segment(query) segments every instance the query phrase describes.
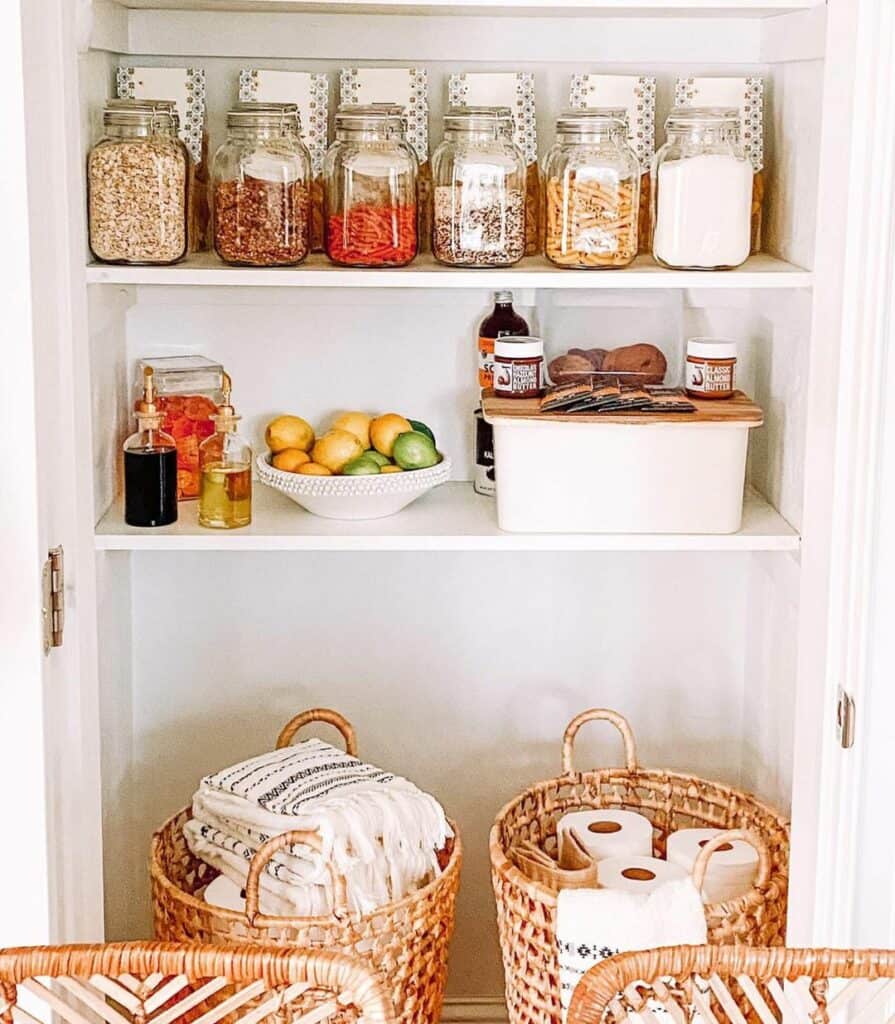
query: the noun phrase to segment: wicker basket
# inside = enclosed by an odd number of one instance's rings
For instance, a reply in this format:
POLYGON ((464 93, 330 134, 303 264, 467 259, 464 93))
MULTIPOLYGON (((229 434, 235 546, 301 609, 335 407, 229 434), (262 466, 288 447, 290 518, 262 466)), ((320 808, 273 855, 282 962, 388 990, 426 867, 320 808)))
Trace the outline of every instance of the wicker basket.
POLYGON ((680 828, 707 827, 738 830, 737 836, 727 835, 707 844, 694 867, 694 879, 700 887, 707 861, 717 846, 731 838, 745 838, 759 849, 759 877, 751 892, 732 902, 705 906, 710 943, 722 944, 778 945, 784 943, 789 843, 787 823, 778 813, 746 793, 690 775, 639 768, 634 740, 628 721, 614 711, 594 708, 575 717, 564 733, 561 777, 536 784, 506 805, 499 813, 490 834, 490 852, 510 1024, 557 1024, 560 1020, 560 986, 555 934, 556 890, 526 876, 507 856, 514 844, 527 841, 549 850, 555 849, 557 822, 564 813, 579 808, 622 808, 640 813, 652 820, 654 855, 664 858, 668 834, 680 828), (572 767, 573 744, 581 725, 592 720, 606 720, 616 726, 624 741, 626 767, 577 772, 572 767))
POLYGON ((615 956, 592 967, 577 985, 568 1014, 568 1024, 626 1024, 638 1020, 732 1024, 828 1024, 832 1020, 858 1020, 866 1024, 885 1024, 891 1014, 891 983, 895 976, 895 951, 875 949, 855 950, 727 947, 709 946, 676 946, 615 956))
MULTIPOLYGON (((166 822, 153 836, 151 851, 151 878, 156 938, 172 941, 323 948, 355 955, 378 970, 386 984, 400 1024, 438 1024, 446 980, 449 941, 453 932, 462 850, 456 826, 451 822, 455 837, 442 856, 443 872, 432 883, 408 896, 360 917, 348 913, 344 898, 344 879, 334 878, 334 911, 331 917, 280 918, 262 915, 258 909, 258 882, 266 863, 281 847, 303 842, 316 847, 320 840, 315 832, 291 832, 273 838, 261 847, 252 862, 247 880, 245 913, 210 906, 201 897, 206 885, 216 877, 218 872, 193 856, 183 836, 183 826, 192 814, 187 807, 166 822)), ((334 725, 343 734, 348 752, 356 756, 355 730, 336 712, 318 709, 300 714, 285 727, 278 740, 277 749, 288 745, 296 731, 309 722, 322 721, 334 725)))

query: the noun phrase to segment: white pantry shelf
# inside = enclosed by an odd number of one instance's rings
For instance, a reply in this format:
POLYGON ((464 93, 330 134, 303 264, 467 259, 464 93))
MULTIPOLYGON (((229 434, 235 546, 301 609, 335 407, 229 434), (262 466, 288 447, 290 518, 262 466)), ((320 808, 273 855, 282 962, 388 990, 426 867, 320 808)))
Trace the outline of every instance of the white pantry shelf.
POLYGON ((526 258, 513 267, 502 269, 470 269, 446 267, 436 262, 431 255, 423 255, 404 268, 360 269, 333 266, 321 253, 312 255, 300 266, 275 268, 236 267, 223 264, 213 253, 195 254, 176 266, 131 266, 90 263, 86 271, 88 284, 188 286, 339 287, 366 288, 464 288, 631 289, 708 288, 716 289, 811 288, 812 272, 762 253, 751 257, 737 270, 713 272, 668 270, 655 263, 649 256, 640 256, 626 269, 596 271, 563 269, 550 265, 544 256, 526 258))
POLYGON ((754 491, 747 492, 741 531, 731 535, 649 534, 514 534, 498 530, 494 500, 476 494, 470 483, 450 482, 431 492, 397 515, 383 519, 354 522, 324 519, 305 512, 287 498, 256 481, 252 525, 232 532, 203 529, 197 525, 197 502, 181 503, 177 524, 152 530, 126 526, 120 504, 113 505, 96 527, 95 545, 98 550, 117 551, 467 551, 479 550, 508 551, 798 551, 800 536, 773 507, 754 491))
POLYGON ((550 14, 572 13, 578 16, 633 16, 768 17, 823 6, 826 0, 561 0, 553 5, 546 0, 114 0, 117 5, 129 10, 242 12, 381 13, 417 14, 422 13, 455 14, 550 14))

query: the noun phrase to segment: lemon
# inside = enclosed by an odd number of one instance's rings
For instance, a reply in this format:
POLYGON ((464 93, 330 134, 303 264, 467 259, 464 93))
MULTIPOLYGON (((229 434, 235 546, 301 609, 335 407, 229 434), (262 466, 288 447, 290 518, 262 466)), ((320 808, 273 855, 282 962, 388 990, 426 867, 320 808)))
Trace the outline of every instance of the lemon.
POLYGON ((330 469, 320 464, 313 462, 307 462, 298 467, 297 472, 302 475, 315 476, 329 476, 333 475, 330 469))
POLYGON ((379 466, 382 467, 389 465, 389 459, 384 455, 374 449, 370 449, 364 453, 363 458, 373 461, 379 466))
POLYGON ((273 456, 272 465, 277 469, 292 473, 296 472, 301 465, 310 462, 310 456, 303 450, 290 448, 277 453, 273 456))
POLYGON ((354 434, 342 429, 331 429, 315 442, 312 452, 312 457, 314 462, 327 467, 332 473, 340 473, 346 464, 362 455, 364 451, 363 444, 354 434))
POLYGON ((366 450, 371 447, 370 436, 370 426, 373 418, 364 412, 346 412, 337 417, 333 424, 333 428, 345 430, 355 435, 361 442, 366 450))
POLYGON ((400 466, 389 464, 381 467, 380 472, 382 474, 390 474, 404 472, 400 466))
POLYGON ((378 475, 380 472, 380 465, 365 456, 350 461, 342 470, 343 475, 349 476, 378 475))
POLYGON ((284 415, 276 418, 269 423, 265 435, 266 443, 272 452, 278 453, 287 449, 296 449, 306 452, 310 451, 315 441, 314 429, 304 420, 296 416, 284 415))
POLYGON ((386 456, 391 457, 396 437, 402 433, 411 431, 412 427, 408 420, 398 414, 391 413, 375 418, 370 425, 370 435, 373 446, 377 451, 386 456))
POLYGON ((409 470, 425 469, 434 466, 441 460, 432 442, 427 435, 416 431, 399 434, 395 441, 393 452, 395 461, 402 469, 409 470))

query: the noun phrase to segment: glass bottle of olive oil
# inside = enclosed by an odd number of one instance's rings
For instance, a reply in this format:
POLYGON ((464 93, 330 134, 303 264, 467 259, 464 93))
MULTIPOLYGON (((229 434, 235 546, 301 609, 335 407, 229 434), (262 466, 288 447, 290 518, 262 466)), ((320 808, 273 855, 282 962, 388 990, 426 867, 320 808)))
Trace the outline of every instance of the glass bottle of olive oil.
POLYGON ((231 403, 231 382, 229 374, 223 373, 223 403, 219 406, 217 414, 211 417, 215 424, 215 433, 203 441, 199 447, 200 489, 198 518, 200 526, 218 529, 229 529, 247 526, 251 521, 252 483, 252 450, 235 429, 239 420, 231 403))

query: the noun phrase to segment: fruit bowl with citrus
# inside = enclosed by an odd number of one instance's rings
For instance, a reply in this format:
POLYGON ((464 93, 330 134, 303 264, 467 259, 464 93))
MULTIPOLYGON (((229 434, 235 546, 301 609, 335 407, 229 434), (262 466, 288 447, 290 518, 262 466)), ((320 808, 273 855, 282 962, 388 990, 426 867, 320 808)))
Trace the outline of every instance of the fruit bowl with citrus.
POLYGON ((438 451, 434 433, 425 423, 394 413, 373 415, 362 412, 345 412, 335 418, 319 436, 305 419, 291 415, 278 416, 268 424, 265 437, 270 453, 257 458, 260 479, 285 494, 307 511, 322 517, 340 519, 371 519, 392 515, 450 477, 450 460, 438 451))

